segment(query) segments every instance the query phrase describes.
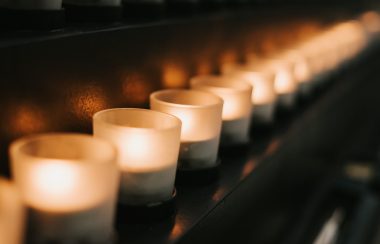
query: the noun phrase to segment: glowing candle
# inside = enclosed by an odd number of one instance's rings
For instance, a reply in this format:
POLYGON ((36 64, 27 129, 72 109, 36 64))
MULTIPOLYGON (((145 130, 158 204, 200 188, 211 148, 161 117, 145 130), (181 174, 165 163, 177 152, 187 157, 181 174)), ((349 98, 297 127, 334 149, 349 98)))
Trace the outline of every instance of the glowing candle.
POLYGON ((277 95, 274 88, 274 73, 267 69, 263 66, 258 65, 254 66, 243 66, 239 65, 229 70, 224 70, 225 75, 231 76, 236 79, 240 79, 245 81, 253 86, 252 96, 251 96, 253 107, 254 105, 253 113, 253 117, 254 123, 268 124, 273 122, 276 101, 277 99, 277 95))
POLYGON ((198 76, 191 79, 191 89, 201 90, 212 93, 222 98, 224 102, 222 115, 223 121, 222 126, 221 145, 240 144, 247 143, 249 140, 249 131, 252 106, 251 100, 252 90, 252 86, 243 81, 224 76, 198 76))
POLYGON ((20 244, 23 242, 24 220, 24 207, 22 206, 21 199, 19 193, 14 185, 10 182, 5 180, 0 177, 0 244, 20 244))
POLYGON ((202 169, 216 166, 217 162, 217 157, 222 121, 222 116, 223 100, 217 96, 203 91, 175 89, 168 89, 155 92, 150 95, 150 103, 151 109, 171 114, 177 117, 182 121, 181 142, 179 161, 179 169, 202 169))
POLYGON ((330 32, 331 32, 336 43, 338 44, 339 56, 342 61, 348 61, 354 57, 366 46, 367 42, 367 38, 364 27, 357 21, 346 21, 348 22, 343 22, 336 25, 331 28, 330 32))
POLYGON ((368 35, 372 38, 380 32, 380 15, 378 12, 374 11, 367 11, 360 16, 360 21, 364 27, 368 35))
POLYGON ((30 231, 33 235, 27 238, 34 243, 45 243, 49 242, 66 243, 96 243, 109 242, 113 234, 114 205, 115 206, 119 176, 116 160, 116 149, 110 144, 105 141, 86 135, 76 134, 48 134, 27 137, 16 141, 11 145, 10 154, 15 180, 20 190, 23 200, 30 209, 30 231))
POLYGON ((320 34, 319 34, 301 45, 298 49, 306 58, 310 69, 311 77, 312 77, 309 83, 300 86, 301 93, 305 93, 305 89, 310 91, 319 85, 324 83, 329 77, 329 71, 333 69, 333 66, 337 64, 338 53, 337 48, 335 48, 332 40, 328 41, 324 38, 320 38, 320 34))
POLYGON ((171 199, 173 193, 180 143, 181 120, 171 115, 155 111, 140 109, 124 109, 120 108, 101 111, 94 115, 94 133, 95 137, 103 138, 113 143, 117 147, 119 155, 118 163, 122 172, 120 198, 122 203, 130 205, 143 205, 161 202, 171 199))
POLYGON ((310 94, 312 88, 311 83, 312 85, 312 75, 309 63, 308 63, 307 59, 303 54, 302 52, 297 49, 290 49, 292 50, 288 50, 282 55, 282 59, 283 58, 294 64, 294 77, 298 84, 300 93, 303 95, 307 95, 310 94))
POLYGON ((58 10, 62 8, 62 0, 32 0, 34 1, 28 0, 14 0, 6 2, 6 7, 9 7, 15 9, 34 10, 58 10))
POLYGON ((278 104, 283 107, 287 108, 291 108, 295 105, 296 93, 298 88, 298 84, 294 76, 294 65, 286 59, 276 58, 272 58, 265 60, 265 62, 269 69, 273 70, 275 74, 275 90, 278 95, 278 104))

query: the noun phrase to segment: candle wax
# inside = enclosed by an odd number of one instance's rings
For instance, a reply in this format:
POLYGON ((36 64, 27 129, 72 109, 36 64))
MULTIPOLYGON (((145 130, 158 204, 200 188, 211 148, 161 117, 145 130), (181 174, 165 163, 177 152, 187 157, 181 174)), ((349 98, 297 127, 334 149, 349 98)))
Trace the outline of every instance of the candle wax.
POLYGON ((222 145, 226 145, 243 144, 248 142, 250 140, 249 139, 250 118, 246 117, 244 118, 233 120, 227 120, 222 122, 222 126, 221 143, 222 145))
POLYGON ((199 169, 210 168, 216 166, 217 160, 217 156, 219 144, 219 136, 209 140, 198 141, 192 142, 181 142, 180 150, 179 163, 179 169, 199 169))
POLYGON ((145 172, 141 172, 127 171, 122 172, 121 181, 120 201, 125 204, 132 205, 153 204, 158 202, 163 201, 169 200, 172 196, 176 172, 176 162, 163 168, 151 170, 145 172))

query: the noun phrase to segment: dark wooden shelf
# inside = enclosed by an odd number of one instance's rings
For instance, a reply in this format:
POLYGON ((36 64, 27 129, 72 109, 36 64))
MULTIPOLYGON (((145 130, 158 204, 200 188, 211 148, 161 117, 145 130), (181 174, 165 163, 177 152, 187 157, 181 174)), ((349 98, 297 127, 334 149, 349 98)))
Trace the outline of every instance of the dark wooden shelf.
MULTIPOLYGON (((362 120, 377 106, 368 102, 377 96, 374 88, 379 86, 374 75, 374 68, 380 61, 374 54, 361 60, 333 78, 334 83, 308 102, 302 104, 292 114, 279 119, 271 131, 254 135, 248 152, 222 157, 220 180, 205 186, 178 187, 178 211, 175 218, 155 223, 125 226, 120 227, 119 232, 120 236, 119 243, 230 243, 234 240, 239 240, 239 243, 294 243, 285 241, 296 240, 294 235, 299 235, 298 228, 312 228, 315 223, 310 221, 308 226, 299 226, 300 221, 306 216, 329 210, 336 200, 326 198, 326 192, 330 191, 336 178, 340 173, 347 150, 358 137, 348 132, 358 131, 359 126, 368 124, 368 120, 362 120), (318 205, 313 208, 307 207, 310 202, 314 205, 323 200, 329 205, 318 205), (362 106, 367 107, 364 115, 362 106), (359 99, 348 99, 355 96, 359 99)), ((376 121, 380 121, 380 115, 378 112, 372 116, 376 121)), ((357 144, 366 145, 366 140, 361 140, 357 144)), ((309 231, 308 239, 313 238, 309 231)))

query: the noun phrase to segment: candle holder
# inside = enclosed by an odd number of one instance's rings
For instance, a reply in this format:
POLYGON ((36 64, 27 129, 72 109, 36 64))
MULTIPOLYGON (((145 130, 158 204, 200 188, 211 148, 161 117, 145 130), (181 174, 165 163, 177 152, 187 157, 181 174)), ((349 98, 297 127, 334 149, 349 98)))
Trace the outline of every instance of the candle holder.
POLYGON ((4 6, 0 8, 0 27, 9 30, 49 30, 61 28, 65 25, 65 12, 62 8, 62 0, 37 0, 33 1, 27 0, 14 0, 12 1, 8 1, 4 6))
POLYGON ((122 17, 123 9, 121 4, 121 0, 100 0, 96 1, 90 0, 63 0, 64 7, 66 11, 66 17, 68 21, 73 22, 112 22, 121 21, 122 17))
POLYGON ((296 96, 298 88, 298 84, 294 76, 294 68, 293 64, 285 59, 278 58, 271 58, 266 60, 269 69, 272 69, 275 74, 275 80, 274 82, 275 90, 278 95, 278 104, 280 109, 290 110, 294 108, 296 101, 296 96))
POLYGON ((24 222, 24 218, 25 210, 21 202, 21 199, 19 193, 14 185, 10 182, 0 177, 0 243, 9 244, 19 244, 23 243, 24 222))
POLYGON ((306 57, 307 56, 303 54, 301 50, 297 49, 292 49, 288 50, 284 53, 283 58, 294 64, 294 77, 298 84, 299 89, 298 90, 301 97, 305 98, 311 95, 312 91, 312 74, 310 65, 306 57))
POLYGON ((114 233, 113 225, 119 176, 116 160, 116 149, 107 142, 88 135, 74 134, 46 134, 27 137, 18 140, 11 145, 10 152, 12 167, 16 183, 21 192, 22 198, 29 210, 28 239, 31 243, 110 243, 114 233))
POLYGON ((222 122, 222 114, 223 100, 217 96, 203 91, 176 89, 169 89, 155 92, 150 95, 150 103, 151 109, 171 114, 178 117, 182 121, 181 142, 179 161, 179 170, 208 170, 206 169, 217 167, 217 158, 222 122))
POLYGON ((223 76, 198 76, 191 79, 191 88, 195 90, 199 90, 212 93, 222 98, 224 102, 223 105, 222 119, 221 146, 225 147, 228 146, 234 146, 249 143, 249 131, 251 120, 252 102, 251 104, 252 86, 245 82, 231 77, 223 76))
POLYGON ((143 109, 133 109, 121 108, 101 111, 95 114, 93 118, 94 126, 94 136, 105 139, 113 143, 117 147, 119 155, 118 163, 122 173, 121 182, 120 196, 119 200, 122 204, 130 206, 149 206, 158 203, 172 200, 180 143, 181 120, 171 115, 155 111, 143 109))
POLYGON ((252 66, 240 65, 232 67, 231 66, 228 70, 224 69, 225 74, 245 81, 253 86, 252 99, 252 103, 254 107, 252 115, 252 122, 253 126, 266 126, 271 125, 274 121, 274 117, 277 99, 277 96, 274 85, 274 73, 262 65, 258 64, 252 66))

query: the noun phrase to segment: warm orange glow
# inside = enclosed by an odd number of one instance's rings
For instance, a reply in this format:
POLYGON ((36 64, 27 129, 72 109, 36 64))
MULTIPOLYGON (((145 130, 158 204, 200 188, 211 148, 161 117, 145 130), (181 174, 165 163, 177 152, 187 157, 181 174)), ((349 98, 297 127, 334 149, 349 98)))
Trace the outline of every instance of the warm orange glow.
POLYGON ((299 83, 306 82, 310 81, 311 77, 312 76, 310 67, 305 56, 300 50, 296 49, 292 50, 287 50, 283 57, 283 58, 288 60, 294 64, 294 76, 297 82, 299 83))
POLYGON ((206 75, 211 74, 213 70, 212 69, 212 64, 209 62, 205 60, 202 61, 201 60, 197 66, 197 74, 200 75, 206 75))
POLYGON ((299 31, 298 30, 298 35, 300 40, 304 40, 311 37, 317 33, 321 30, 321 27, 319 23, 310 21, 308 22, 306 22, 301 25, 299 31))
POLYGON ((72 111, 79 119, 86 121, 91 121, 92 117, 96 112, 101 110, 107 108, 107 101, 106 96, 104 92, 100 87, 93 85, 89 85, 87 86, 79 87, 73 89, 73 93, 70 97, 69 103, 72 111))
POLYGON ((181 134, 181 139, 182 137, 184 141, 191 141, 192 138, 202 137, 201 133, 196 133, 198 132, 194 131, 194 124, 197 121, 196 116, 192 116, 192 114, 182 110, 178 109, 175 114, 176 117, 180 118, 182 123, 181 134))
POLYGON ((267 155, 271 155, 278 150, 278 149, 280 145, 281 140, 277 138, 274 138, 267 147, 264 154, 267 155))
POLYGON ((272 38, 268 38, 262 43, 261 50, 262 53, 267 56, 273 54, 277 49, 276 44, 274 40, 276 38, 270 37, 272 38))
POLYGON ((380 15, 378 12, 374 11, 370 11, 363 13, 360 19, 360 20, 363 24, 368 32, 373 33, 379 33, 380 31, 380 15))
POLYGON ((273 71, 269 69, 265 66, 257 63, 247 66, 235 65, 230 67, 230 70, 224 70, 224 74, 229 75, 234 78, 248 82, 253 88, 251 99, 253 104, 258 105, 271 103, 275 101, 277 96, 274 86, 274 75, 273 71))
POLYGON ((181 236, 182 236, 185 230, 184 231, 184 227, 186 223, 177 215, 175 222, 175 224, 172 229, 169 235, 169 240, 173 241, 177 239, 181 236))
POLYGON ((257 163, 255 159, 252 159, 250 160, 245 164, 241 173, 241 177, 239 178, 243 179, 245 178, 250 174, 251 174, 256 167, 257 165, 257 163))
POLYGON ((36 200, 38 197, 38 202, 37 206, 41 206, 44 202, 47 208, 54 206, 54 209, 64 209, 66 204, 70 201, 70 197, 72 197, 72 192, 75 192, 75 188, 79 180, 79 176, 73 167, 68 164, 60 163, 51 163, 49 164, 43 164, 37 165, 33 169, 30 176, 32 180, 31 182, 30 189, 36 197, 36 200))
POLYGON ((258 54, 254 52, 255 53, 249 52, 251 53, 247 53, 245 57, 246 61, 248 64, 251 63, 255 63, 259 62, 260 58, 258 54))
POLYGON ((134 72, 129 74, 128 74, 122 83, 122 91, 126 102, 130 104, 136 104, 140 105, 148 102, 149 96, 149 94, 153 91, 152 86, 147 77, 140 73, 134 72))
POLYGON ((220 201, 225 197, 226 193, 226 189, 222 187, 221 187, 212 195, 212 199, 214 202, 218 202, 220 201))
POLYGON ((14 184, 0 177, 0 244, 19 244, 23 243, 23 239, 25 211, 24 207, 22 204, 20 196, 18 190, 14 184))
POLYGON ((34 133, 43 131, 47 129, 46 114, 38 107, 29 103, 21 103, 14 106, 16 107, 10 109, 13 111, 9 114, 11 115, 9 123, 6 125, 10 127, 10 131, 12 134, 19 135, 34 133))
POLYGON ((267 62, 268 68, 273 70, 274 73, 275 71, 275 81, 274 86, 277 93, 278 94, 288 94, 296 91, 298 86, 298 84, 294 76, 294 65, 290 62, 288 60, 276 59, 269 59, 265 62, 267 62))
POLYGON ((176 63, 170 63, 164 65, 162 75, 162 83, 164 88, 182 88, 187 86, 187 83, 189 76, 188 72, 184 66, 176 63))
POLYGON ((223 52, 220 57, 220 64, 222 64, 222 65, 226 63, 237 63, 238 61, 238 55, 236 51, 234 50, 228 50, 224 52, 223 52))

